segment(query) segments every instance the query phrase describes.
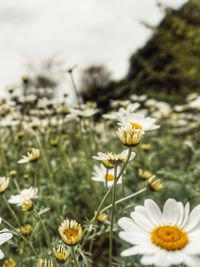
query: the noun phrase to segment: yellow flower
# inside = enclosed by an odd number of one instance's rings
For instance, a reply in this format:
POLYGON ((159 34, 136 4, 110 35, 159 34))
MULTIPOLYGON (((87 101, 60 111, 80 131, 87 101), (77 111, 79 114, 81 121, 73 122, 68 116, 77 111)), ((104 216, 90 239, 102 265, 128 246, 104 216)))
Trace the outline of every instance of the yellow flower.
POLYGON ((46 260, 40 259, 39 260, 36 267, 54 267, 53 262, 49 260, 44 259, 46 260))
POLYGON ((102 213, 98 214, 98 216, 96 218, 97 221, 101 223, 104 223, 107 218, 107 215, 105 213, 102 213))
POLYGON ((23 156, 23 158, 17 162, 20 164, 31 162, 34 162, 38 160, 40 156, 40 150, 35 148, 32 148, 30 153, 29 151, 27 154, 27 156, 23 156))
POLYGON ((29 224, 25 224, 27 225, 22 226, 20 230, 21 230, 22 235, 27 236, 31 234, 33 229, 31 225, 29 224))
POLYGON ((6 190, 9 184, 9 178, 4 177, 0 177, 0 194, 3 194, 6 190))
POLYGON ((142 130, 139 128, 134 128, 130 126, 128 127, 122 127, 118 129, 116 133, 120 140, 121 140, 122 144, 128 147, 132 147, 137 146, 140 142, 142 138, 142 130))
POLYGON ((16 177, 17 175, 17 171, 15 170, 11 170, 10 173, 11 178, 12 177, 16 177))
POLYGON ((16 266, 16 262, 12 259, 11 258, 7 260, 6 260, 3 265, 2 267, 15 267, 16 266))
POLYGON ((156 192, 154 191, 158 191, 164 188, 164 183, 159 179, 157 179, 155 175, 153 176, 152 177, 148 179, 147 184, 147 188, 151 191, 156 192))
POLYGON ((59 233, 61 238, 62 238, 63 242, 70 246, 73 246, 79 243, 81 240, 83 236, 83 232, 82 227, 79 223, 74 220, 65 219, 59 227, 58 230, 59 233))
POLYGON ((59 264, 63 264, 68 260, 70 253, 71 252, 63 247, 65 246, 60 246, 56 249, 54 249, 54 255, 56 259, 59 264))

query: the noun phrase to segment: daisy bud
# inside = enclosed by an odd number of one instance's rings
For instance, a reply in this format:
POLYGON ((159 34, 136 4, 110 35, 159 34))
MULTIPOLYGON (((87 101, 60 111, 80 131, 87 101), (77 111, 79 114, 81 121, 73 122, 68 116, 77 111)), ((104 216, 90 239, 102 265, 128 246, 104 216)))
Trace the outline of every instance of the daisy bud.
POLYGON ((104 223, 107 218, 107 215, 105 213, 102 213, 98 214, 98 216, 96 218, 97 221, 101 223, 104 223))
POLYGON ((56 249, 54 249, 54 255, 56 259, 59 264, 63 264, 68 260, 70 253, 70 251, 66 249, 65 248, 64 246, 60 246, 56 249))
POLYGON ((128 147, 133 147, 137 146, 140 142, 142 138, 142 130, 138 128, 138 129, 130 127, 122 127, 118 129, 116 133, 120 140, 121 140, 122 144, 128 147))
POLYGON ((147 181, 149 178, 153 176, 153 175, 154 174, 149 171, 141 169, 139 169, 138 172, 139 179, 143 181, 147 181))
POLYGON ((11 170, 10 172, 10 176, 14 178, 17 176, 17 171, 15 170, 11 170))
POLYGON ((3 194, 6 190, 9 184, 9 178, 4 177, 0 177, 0 194, 3 194))
POLYGON ((29 236, 32 232, 33 229, 31 225, 29 224, 27 224, 25 225, 20 228, 21 234, 25 236, 29 236))
POLYGON ((39 260, 36 266, 37 267, 54 267, 53 262, 49 260, 44 259, 46 260, 40 259, 39 260))
POLYGON ((13 259, 9 258, 11 259, 6 260, 2 266, 3 267, 16 267, 16 263, 13 259))

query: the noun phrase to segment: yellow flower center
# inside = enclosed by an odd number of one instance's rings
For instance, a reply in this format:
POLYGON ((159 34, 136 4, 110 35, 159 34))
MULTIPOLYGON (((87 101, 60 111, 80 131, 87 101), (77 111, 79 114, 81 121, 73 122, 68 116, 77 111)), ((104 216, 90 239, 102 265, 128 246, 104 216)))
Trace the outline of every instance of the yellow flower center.
POLYGON ((187 234, 181 229, 175 226, 162 226, 154 229, 151 234, 151 239, 154 244, 162 248, 163 249, 170 251, 174 251, 179 250, 185 247, 188 243, 189 242, 187 234))
POLYGON ((140 124, 133 122, 131 122, 132 129, 133 128, 138 129, 142 129, 142 126, 140 124))
POLYGON ((106 175, 105 176, 105 180, 109 181, 113 181, 115 178, 113 174, 108 174, 106 175))
POLYGON ((78 236, 78 230, 72 229, 68 229, 64 231, 64 235, 68 238, 66 239, 71 239, 78 236))

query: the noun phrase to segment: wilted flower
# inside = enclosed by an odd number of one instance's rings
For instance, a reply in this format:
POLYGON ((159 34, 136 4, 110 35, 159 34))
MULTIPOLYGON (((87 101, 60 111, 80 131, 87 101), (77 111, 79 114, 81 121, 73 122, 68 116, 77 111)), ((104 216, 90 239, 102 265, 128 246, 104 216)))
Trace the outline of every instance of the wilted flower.
POLYGON ((23 156, 23 157, 22 159, 18 161, 18 163, 23 164, 23 163, 34 162, 38 160, 40 156, 40 150, 35 148, 32 148, 31 152, 29 152, 28 151, 27 156, 23 156))
POLYGON ((70 251, 66 249, 65 248, 64 246, 60 246, 56 249, 54 249, 54 255, 56 259, 59 264, 63 264, 68 260, 70 253, 70 251))
POLYGON ((9 178, 4 177, 0 177, 0 194, 3 194, 6 190, 9 184, 9 178))
POLYGON ((20 191, 20 193, 16 195, 12 195, 8 201, 9 203, 18 205, 19 206, 20 206, 26 201, 37 197, 38 192, 38 188, 35 188, 31 187, 27 189, 25 189, 20 191))
MULTIPOLYGON (((121 164, 121 163, 126 161, 128 156, 129 151, 127 150, 129 149, 125 150, 119 154, 116 154, 109 152, 106 153, 98 152, 97 156, 93 156, 93 158, 100 161, 106 166, 107 165, 103 163, 105 162, 108 162, 113 165, 116 164, 121 164)), ((135 152, 132 152, 130 158, 130 160, 129 161, 134 159, 134 158, 136 154, 135 152)))
POLYGON ((119 233, 119 237, 133 245, 132 247, 127 249, 122 252, 121 256, 130 256, 139 254, 142 255, 141 262, 142 265, 153 265, 157 267, 168 267, 172 265, 176 266, 182 263, 190 267, 195 267, 200 266, 200 249, 199 245, 200 239, 200 233, 199 229, 200 223, 200 205, 196 206, 190 213, 190 206, 188 202, 185 207, 182 203, 170 198, 164 203, 163 213, 156 203, 150 199, 146 199, 144 205, 145 206, 139 206, 135 208, 135 211, 130 214, 131 218, 123 217, 118 222, 119 226, 124 230, 119 233))
MULTIPOLYGON (((99 165, 101 166, 94 166, 94 171, 92 173, 92 179, 93 181, 102 182, 109 187, 113 185, 115 178, 114 169, 109 169, 105 168, 103 164, 99 165)), ((117 182, 118 183, 122 183, 122 178, 121 176, 117 182)), ((120 169, 118 167, 117 173, 119 173, 120 169)))
POLYGON ((82 227, 77 221, 73 220, 65 219, 61 224, 58 229, 58 231, 64 243, 70 246, 73 246, 77 244, 81 241, 83 236, 83 232, 82 227))
MULTIPOLYGON (((0 231, 0 245, 1 245, 9 240, 13 237, 12 233, 10 233, 8 229, 4 229, 0 231)), ((0 260, 4 258, 4 254, 0 248, 0 260)), ((2 220, 0 217, 0 225, 2 221, 2 220)))

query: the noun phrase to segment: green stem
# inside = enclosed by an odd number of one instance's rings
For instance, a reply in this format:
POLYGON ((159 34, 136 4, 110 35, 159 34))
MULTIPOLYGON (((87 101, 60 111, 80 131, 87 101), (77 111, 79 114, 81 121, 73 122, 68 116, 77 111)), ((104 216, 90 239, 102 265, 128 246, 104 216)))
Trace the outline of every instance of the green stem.
MULTIPOLYGON (((146 187, 142 189, 137 192, 127 196, 123 198, 116 201, 115 204, 116 205, 125 201, 138 195, 146 191, 147 188, 146 187)), ((111 204, 107 206, 100 211, 100 213, 102 213, 111 208, 112 206, 112 204, 111 204)))
POLYGON ((117 165, 115 165, 114 168, 114 184, 112 192, 112 200, 111 217, 110 227, 109 242, 109 267, 112 267, 112 260, 113 244, 113 232, 114 218, 115 204, 116 192, 117 178, 116 180, 117 176, 117 165))
POLYGON ((72 85, 76 95, 78 106, 81 110, 81 103, 80 98, 76 84, 73 77, 72 71, 69 72, 69 73, 72 85))
POLYGON ((76 266, 76 267, 80 267, 80 266, 76 257, 75 252, 74 246, 72 246, 71 249, 73 259, 76 266))
POLYGON ((8 226, 8 227, 12 229, 12 231, 16 233, 19 237, 23 239, 25 243, 27 243, 31 249, 34 255, 37 257, 38 255, 35 249, 31 243, 22 235, 16 230, 14 226, 13 226, 8 222, 4 219, 2 218, 3 223, 8 226))
POLYGON ((16 222, 19 227, 21 227, 21 224, 15 212, 12 208, 8 202, 6 197, 4 193, 3 196, 3 198, 5 203, 9 210, 16 222))

